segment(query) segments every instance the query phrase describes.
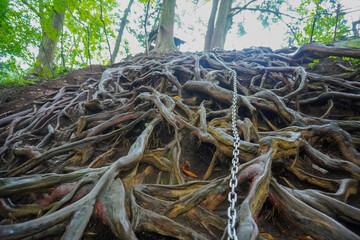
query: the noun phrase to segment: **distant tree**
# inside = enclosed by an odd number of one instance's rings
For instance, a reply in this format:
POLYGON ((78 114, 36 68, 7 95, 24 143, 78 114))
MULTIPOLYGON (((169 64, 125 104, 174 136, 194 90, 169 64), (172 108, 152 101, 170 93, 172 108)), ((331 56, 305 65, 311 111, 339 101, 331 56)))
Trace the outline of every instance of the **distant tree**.
POLYGON ((354 21, 352 24, 352 29, 354 36, 359 37, 359 33, 357 27, 355 26, 360 25, 360 20, 356 20, 358 21, 354 21))
POLYGON ((4 0, 0 2, 0 60, 2 63, 0 68, 1 82, 12 80, 10 78, 20 78, 26 74, 33 73, 46 77, 52 77, 56 72, 68 67, 78 67, 85 66, 91 63, 90 61, 93 57, 104 64, 109 63, 109 58, 104 54, 109 46, 103 39, 108 39, 107 32, 111 37, 115 38, 111 25, 113 24, 113 14, 108 13, 118 5, 116 0, 99 1, 93 0, 80 1, 78 0, 54 0, 50 1, 38 0, 14 0, 12 1, 4 0), (24 73, 22 68, 25 64, 30 68, 24 73), (108 26, 109 32, 105 31, 108 26), (21 74, 13 74, 18 72, 21 74), (106 61, 102 60, 104 57, 106 61))
POLYGON ((129 13, 131 9, 132 3, 133 5, 134 0, 130 0, 127 7, 124 12, 120 22, 120 26, 116 40, 116 41, 113 52, 111 58, 111 62, 114 63, 119 51, 120 45, 124 31, 125 27, 127 24, 128 20, 127 20, 129 13))
POLYGON ((204 50, 209 50, 211 46, 212 38, 214 30, 214 26, 216 14, 217 12, 218 4, 219 0, 213 0, 212 3, 212 7, 210 15, 208 22, 206 36, 205 34, 205 39, 204 50))
POLYGON ((55 5, 49 6, 50 14, 50 19, 47 19, 44 14, 40 13, 46 10, 42 8, 41 0, 39 3, 39 10, 38 15, 40 19, 40 23, 42 31, 42 39, 40 43, 38 55, 37 55, 34 69, 33 73, 40 75, 47 74, 51 72, 55 69, 54 62, 57 45, 61 31, 63 27, 64 20, 65 10, 64 6, 60 5, 55 5))
POLYGON ((211 39, 210 49, 212 49, 216 47, 223 49, 224 47, 227 32, 231 26, 231 7, 233 0, 221 0, 218 12, 218 14, 214 30, 211 39))
POLYGON ((31 20, 35 15, 26 7, 22 5, 18 5, 15 3, 8 0, 2 0, 0 3, 0 57, 8 57, 12 56, 16 57, 23 58, 28 61, 32 54, 28 50, 29 45, 35 45, 37 40, 36 36, 40 33, 38 28, 31 26, 31 20))
POLYGON ((338 15, 337 12, 339 2, 338 0, 304 0, 294 9, 301 15, 301 19, 293 25, 294 32, 296 32, 295 36, 293 36, 292 40, 295 40, 299 45, 313 41, 327 43, 334 41, 335 30, 336 28, 336 38, 340 38, 341 36, 345 35, 350 31, 350 27, 346 26, 346 21, 344 18, 344 14, 341 10, 341 4, 339 8, 340 11, 338 15))
MULTIPOLYGON (((151 51, 154 47, 151 44, 155 42, 156 42, 157 37, 158 33, 158 29, 154 29, 156 30, 152 30, 148 35, 148 39, 150 48, 151 51)), ((181 39, 176 37, 174 37, 174 42, 176 47, 179 48, 180 48, 181 45, 185 43, 186 42, 181 39)))
MULTIPOLYGON (((160 25, 160 20, 163 9, 163 2, 158 0, 152 0, 150 4, 148 0, 140 0, 138 1, 144 3, 143 8, 144 14, 139 15, 139 18, 135 19, 134 24, 126 26, 130 33, 135 36, 144 48, 146 48, 146 38, 148 41, 150 51, 154 49, 158 38, 159 27, 160 25), (149 10, 147 10, 149 3, 149 10), (145 30, 145 25, 146 27, 146 33, 145 30)), ((182 39, 174 36, 174 43, 176 48, 185 43, 182 39)), ((181 24, 180 18, 174 12, 174 23, 181 24)), ((197 3, 194 0, 193 2, 196 6, 197 3)))
POLYGON ((0 84, 8 83, 11 84, 18 84, 20 78, 26 74, 19 65, 19 59, 21 59, 23 63, 31 64, 33 61, 33 55, 30 49, 36 47, 38 44, 38 40, 40 36, 40 29, 31 25, 31 21, 35 16, 29 8, 23 5, 19 5, 15 2, 6 0, 4 1, 0 1, 0 75, 0 84))
POLYGON ((109 51, 109 44, 105 40, 108 34, 108 38, 115 39, 116 37, 114 32, 115 18, 118 14, 110 14, 114 9, 118 7, 118 1, 114 0, 99 1, 95 0, 88 0, 84 1, 74 0, 60 0, 61 3, 65 4, 67 11, 65 17, 63 39, 64 44, 63 48, 67 53, 65 59, 67 64, 71 66, 82 67, 87 66, 91 64, 91 60, 95 59, 102 64, 107 64, 111 61, 109 51), (106 32, 104 26, 105 24, 106 32))
POLYGON ((159 27, 159 31, 157 35, 157 39, 155 48, 152 50, 158 52, 162 52, 177 51, 177 49, 174 42, 174 32, 175 12, 176 0, 163 0, 163 4, 162 6, 159 27))
POLYGON ((59 36, 60 35, 64 19, 64 6, 57 1, 29 1, 24 0, 20 1, 3 1, 1 4, 2 14, 3 18, 0 20, 1 24, 1 57, 13 60, 12 64, 18 65, 16 63, 15 57, 20 57, 24 61, 32 65, 34 63, 32 51, 27 50, 30 48, 34 48, 38 44, 38 52, 33 70, 34 73, 38 74, 51 71, 52 68, 53 70, 55 53, 59 36))
MULTIPOLYGON (((225 42, 227 33, 233 25, 233 17, 245 11, 250 11, 258 14, 258 18, 264 26, 268 26, 270 21, 276 22, 283 16, 290 16, 280 12, 279 7, 286 2, 283 0, 278 0, 274 1, 270 0, 252 0, 248 1, 244 0, 239 1, 233 0, 221 0, 218 7, 218 0, 213 0, 212 9, 210 15, 206 33, 205 40, 204 50, 210 50, 214 48, 218 48, 223 49, 225 42), (215 20, 215 15, 217 14, 216 23, 215 20)), ((244 32, 243 24, 238 22, 238 29, 240 33, 244 32)))

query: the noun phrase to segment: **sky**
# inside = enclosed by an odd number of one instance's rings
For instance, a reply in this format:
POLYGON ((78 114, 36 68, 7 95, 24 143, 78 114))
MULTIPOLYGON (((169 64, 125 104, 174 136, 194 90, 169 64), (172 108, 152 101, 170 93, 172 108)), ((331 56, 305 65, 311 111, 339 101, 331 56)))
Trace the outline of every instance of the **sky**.
MULTIPOLYGON (((228 33, 226 40, 225 47, 226 50, 240 50, 244 48, 248 48, 254 46, 258 46, 271 47, 273 50, 288 46, 285 37, 287 27, 282 23, 273 24, 268 28, 264 28, 260 22, 256 19, 256 15, 250 12, 238 16, 235 20, 232 28, 228 33), (246 35, 240 37, 237 33, 236 21, 240 21, 245 18, 244 28, 245 26, 246 35)), ((179 48, 182 51, 203 51, 204 38, 206 29, 206 24, 208 20, 211 8, 211 2, 199 2, 198 6, 195 8, 191 1, 181 0, 177 0, 176 14, 180 15, 181 25, 175 24, 175 35, 187 42, 179 48)), ((360 0, 339 0, 345 9, 359 10, 352 13, 346 14, 346 19, 350 22, 360 19, 360 0)), ((135 38, 127 33, 123 36, 129 40, 132 53, 142 52, 143 48, 137 43, 135 38)), ((140 7, 139 2, 136 7, 140 7)), ((292 2, 297 2, 300 0, 296 0, 292 2)))
MULTIPOLYGON (((257 15, 247 12, 241 16, 237 16, 232 27, 227 36, 225 45, 225 49, 229 50, 236 49, 238 50, 254 46, 259 46, 270 47, 274 49, 282 48, 287 46, 285 39, 287 28, 284 23, 280 22, 277 24, 273 24, 268 28, 264 28, 259 20, 257 20, 257 15), (241 21, 243 17, 245 20, 245 30, 247 34, 243 36, 239 36, 237 33, 236 20, 241 21)), ((349 8, 360 10, 360 0, 343 0, 339 2, 344 6, 344 9, 349 8)), ((211 4, 205 4, 202 9, 198 9, 196 12, 197 16, 208 19, 211 7, 211 4)), ((360 11, 351 14, 347 14, 346 17, 350 22, 360 19, 360 11)), ((178 0, 178 13, 184 9, 189 9, 189 2, 183 1, 181 2, 178 0)), ((186 52, 186 48, 190 49, 187 51, 194 51, 198 48, 197 40, 183 47, 186 52)), ((181 19, 186 22, 191 22, 191 17, 187 18, 181 19)), ((187 36, 190 40, 193 35, 187 36)), ((204 39, 200 35, 198 39, 204 39)))

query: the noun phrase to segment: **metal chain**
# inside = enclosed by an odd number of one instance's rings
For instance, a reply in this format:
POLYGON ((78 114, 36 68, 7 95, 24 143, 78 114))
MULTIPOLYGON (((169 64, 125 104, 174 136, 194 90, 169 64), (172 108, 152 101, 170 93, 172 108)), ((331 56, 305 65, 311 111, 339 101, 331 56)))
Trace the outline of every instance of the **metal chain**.
POLYGON ((238 240, 235 227, 236 223, 237 213, 235 207, 237 200, 237 194, 235 190, 238 184, 237 174, 239 170, 238 164, 239 160, 238 156, 239 154, 240 139, 237 128, 236 123, 236 112, 237 106, 236 108, 237 98, 237 75, 235 71, 227 66, 221 61, 213 54, 212 54, 215 59, 223 66, 232 73, 233 81, 233 93, 231 110, 232 122, 232 128, 234 139, 234 146, 232 163, 231 172, 231 177, 229 183, 231 190, 228 195, 228 201, 231 202, 227 212, 228 218, 227 233, 228 231, 228 240, 233 239, 238 240))

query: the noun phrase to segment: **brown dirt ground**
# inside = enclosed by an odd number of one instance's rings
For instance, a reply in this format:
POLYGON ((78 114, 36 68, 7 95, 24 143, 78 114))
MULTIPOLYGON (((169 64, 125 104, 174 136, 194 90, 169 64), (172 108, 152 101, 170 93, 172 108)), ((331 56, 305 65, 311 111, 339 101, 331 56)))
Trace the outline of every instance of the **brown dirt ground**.
POLYGON ((95 65, 90 68, 85 68, 73 71, 65 75, 61 76, 56 79, 47 80, 39 81, 32 85, 20 86, 16 86, 6 87, 0 88, 0 119, 7 116, 22 110, 25 110, 31 107, 33 101, 39 101, 43 100, 53 94, 56 94, 61 88, 65 86, 76 85, 80 85, 84 81, 91 77, 97 76, 96 78, 101 76, 101 73, 108 67, 97 65, 95 65))

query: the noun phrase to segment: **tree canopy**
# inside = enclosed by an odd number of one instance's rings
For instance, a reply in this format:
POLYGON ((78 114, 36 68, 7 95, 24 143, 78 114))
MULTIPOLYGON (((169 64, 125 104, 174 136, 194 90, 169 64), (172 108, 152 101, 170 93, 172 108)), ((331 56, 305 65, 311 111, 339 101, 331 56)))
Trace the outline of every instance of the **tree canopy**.
POLYGON ((350 26, 346 25, 346 21, 344 19, 344 14, 341 10, 341 5, 339 2, 331 0, 324 0, 320 1, 304 1, 300 3, 300 5, 295 8, 296 12, 300 13, 301 17, 298 21, 304 21, 305 27, 301 28, 302 25, 300 24, 295 25, 296 32, 295 37, 296 42, 300 45, 309 42, 313 41, 327 43, 333 42, 340 39, 348 34, 350 30, 350 26))

